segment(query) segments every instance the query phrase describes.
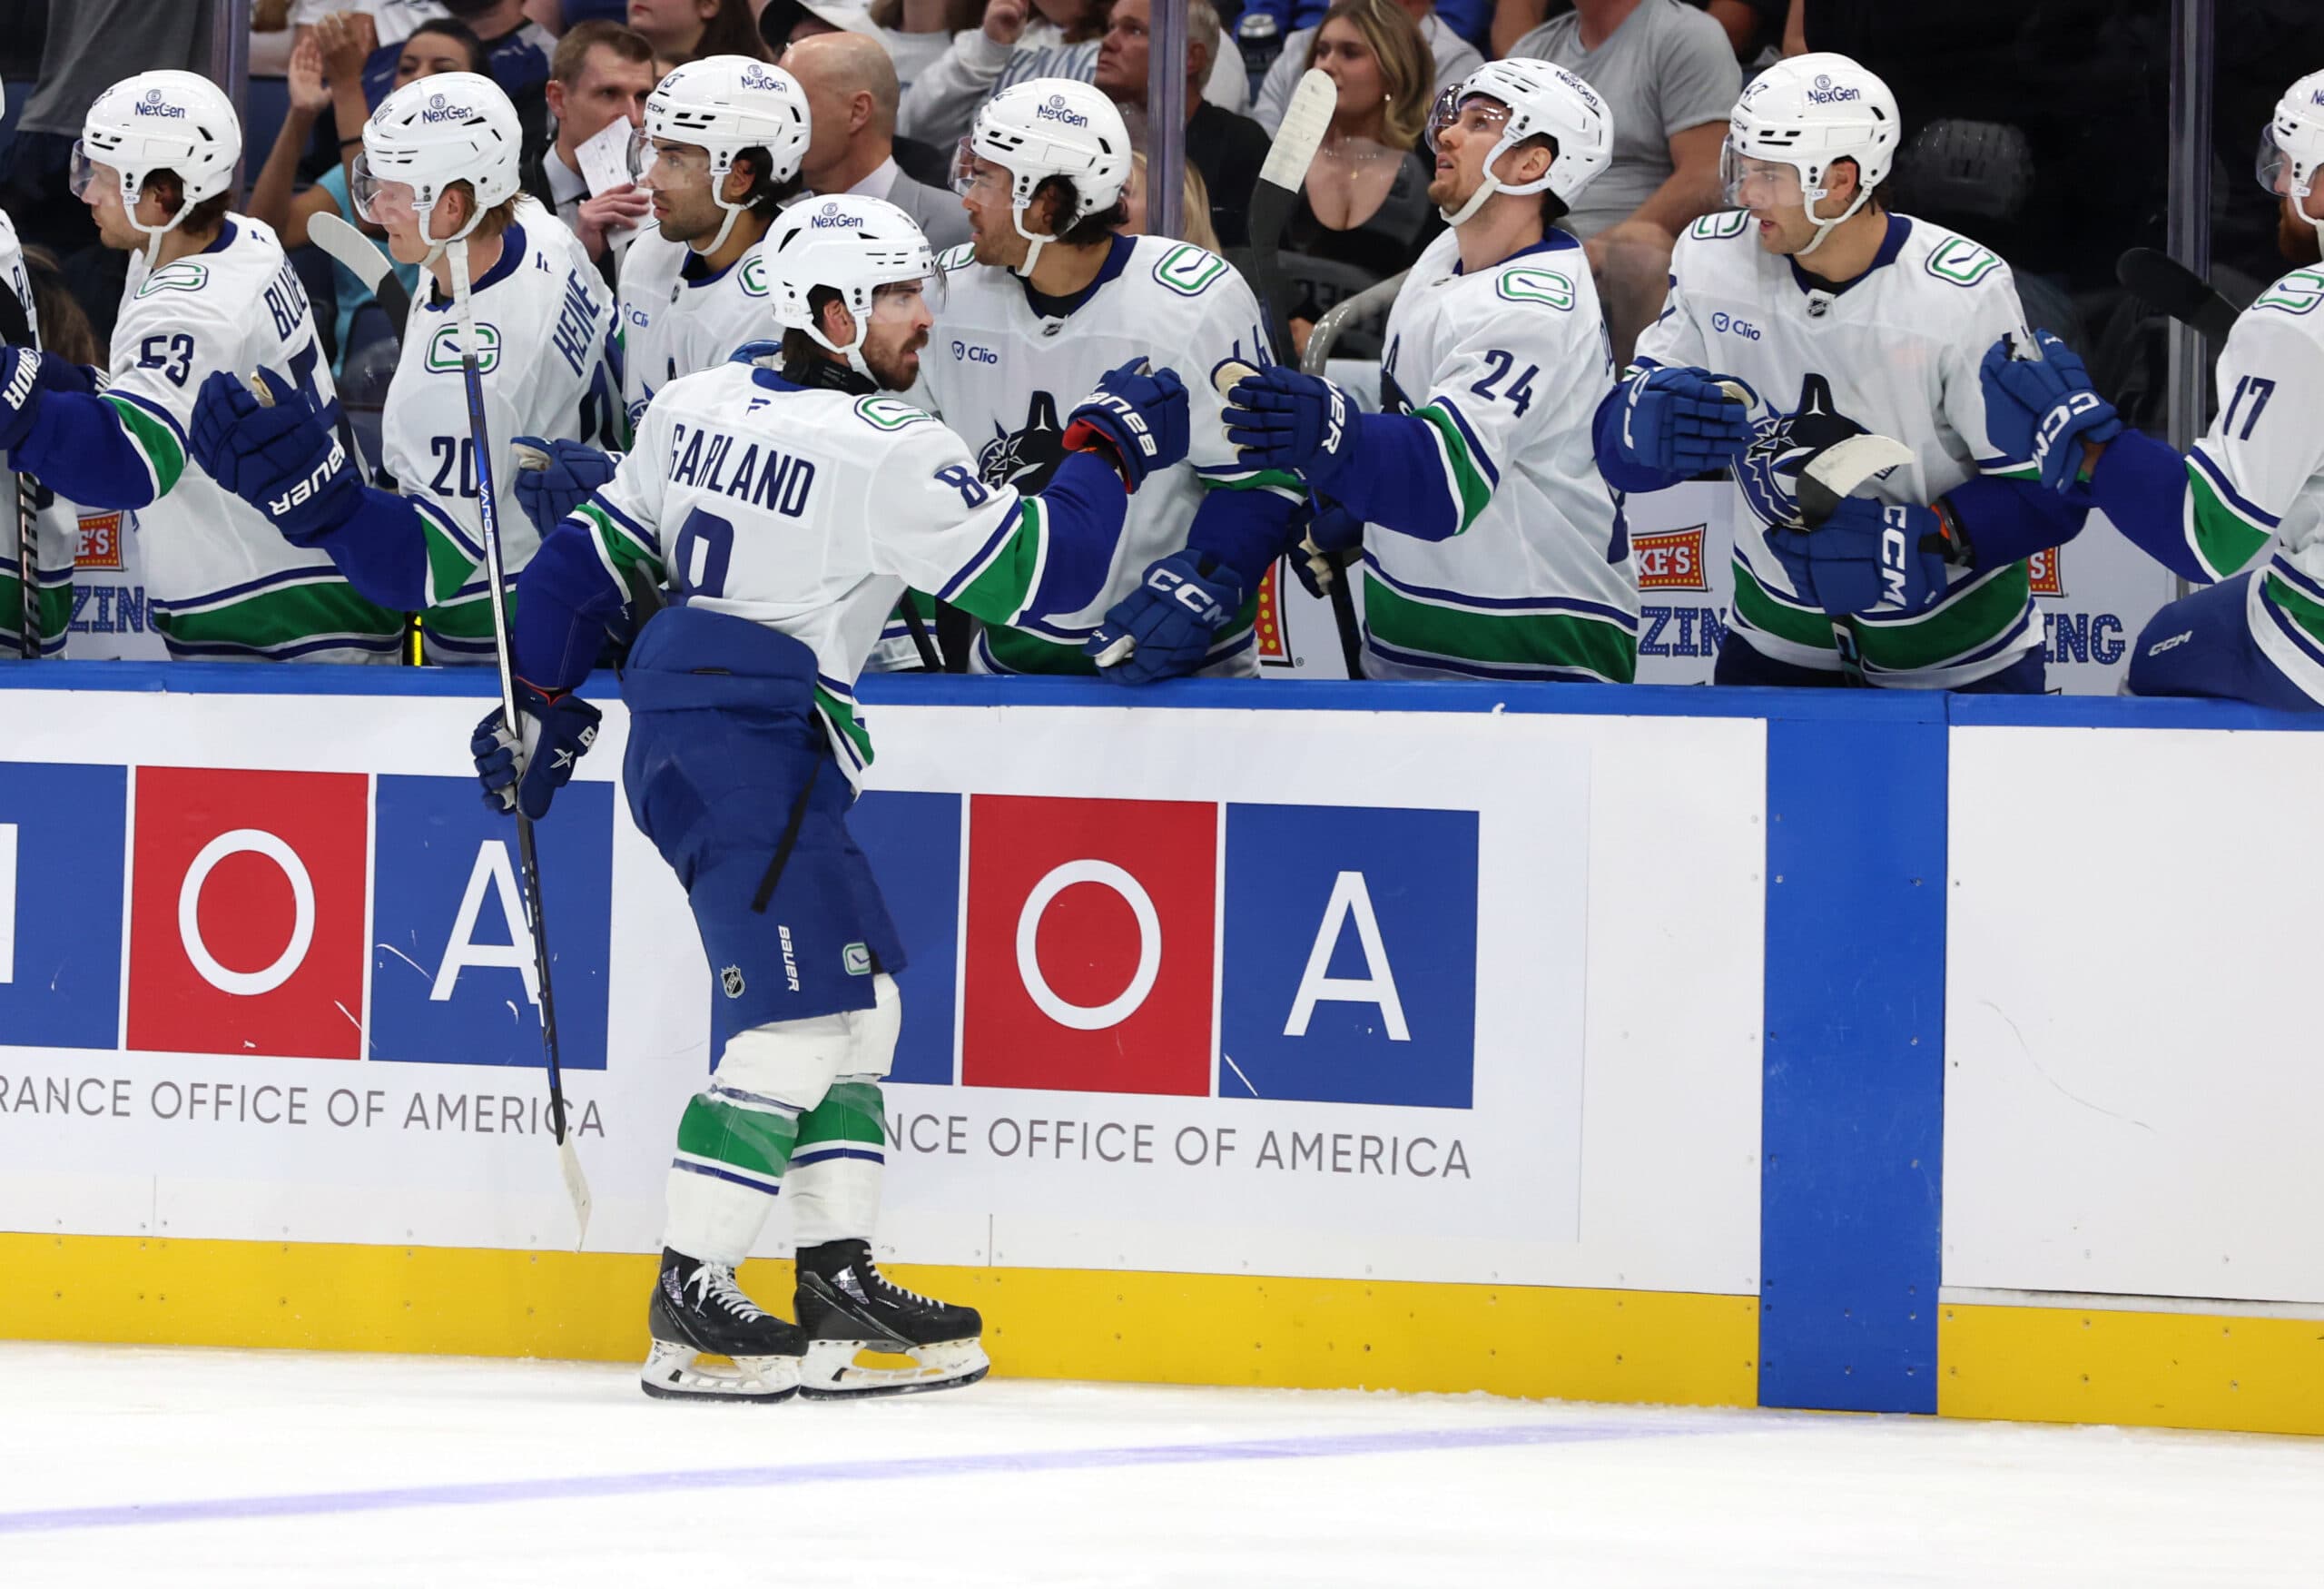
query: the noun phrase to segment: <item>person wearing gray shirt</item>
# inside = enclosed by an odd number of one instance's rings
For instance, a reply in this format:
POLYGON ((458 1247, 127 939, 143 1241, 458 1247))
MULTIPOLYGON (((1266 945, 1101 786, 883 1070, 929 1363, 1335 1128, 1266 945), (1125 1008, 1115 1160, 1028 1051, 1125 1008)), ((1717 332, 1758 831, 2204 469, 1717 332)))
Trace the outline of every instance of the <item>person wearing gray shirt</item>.
POLYGON ((1614 127, 1613 159, 1560 226, 1583 238, 1612 334, 1616 369, 1625 367, 1639 333, 1660 313, 1675 237, 1687 224, 1723 205, 1718 159, 1730 113, 1741 92, 1741 75, 1726 33, 1714 19, 1681 0, 1576 0, 1575 9, 1522 35, 1509 54, 1549 60, 1581 75, 1606 100, 1614 127))

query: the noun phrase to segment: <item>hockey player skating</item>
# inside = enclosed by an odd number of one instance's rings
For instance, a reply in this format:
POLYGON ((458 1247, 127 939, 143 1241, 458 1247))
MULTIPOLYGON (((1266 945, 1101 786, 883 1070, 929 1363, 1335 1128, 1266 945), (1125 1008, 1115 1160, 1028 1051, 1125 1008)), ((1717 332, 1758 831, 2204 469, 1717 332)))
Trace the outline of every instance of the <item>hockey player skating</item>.
POLYGON ((1728 469, 1737 489, 1733 605, 1714 680, 1726 684, 1874 686, 2033 692, 2043 687, 2042 632, 2023 558, 2078 528, 2082 511, 2028 479, 2028 463, 1989 444, 1979 363, 1996 337, 2024 332, 2010 269, 1989 249, 1929 222, 1886 212, 1876 197, 1898 143, 1898 110, 1885 83, 1850 59, 1828 53, 1786 59, 1755 79, 1737 105, 1723 161, 1732 210, 1698 221, 1679 242, 1665 311, 1640 338, 1632 369, 1598 412, 1596 456, 1608 484, 1623 492, 1658 489, 1711 469, 1728 469), (1869 432, 1909 451, 1811 530, 1799 505, 1800 471, 1823 448, 1869 432), (1737 383, 1748 402, 1734 401, 1720 380, 1737 383))
MULTIPOLYGON (((203 381, 190 435, 195 459, 297 546, 327 554, 365 596, 389 607, 420 613, 428 656, 442 662, 483 663, 494 658, 489 580, 484 574, 476 444, 462 380, 459 325, 452 309, 452 249, 468 252, 489 443, 503 449, 519 433, 562 440, 609 440, 617 401, 605 356, 609 296, 576 240, 544 208, 519 196, 519 120, 505 94, 489 78, 460 72, 418 80, 393 93, 366 123, 352 192, 363 216, 384 229, 394 258, 424 267, 431 286, 413 302, 382 418, 383 466, 397 489, 369 487, 315 407, 271 366, 260 369, 263 400, 227 370, 203 381)), ((494 458, 493 480, 507 569, 520 569, 538 542, 517 507, 514 470, 494 458)))
POLYGON ((2181 577, 2207 587, 2163 607, 2146 626, 2134 646, 2126 684, 2132 694, 2222 696, 2300 712, 2324 709, 2324 425, 2317 416, 2324 388, 2324 71, 2297 81, 2280 100, 2260 142, 2259 179, 2280 206, 2279 246, 2294 265, 2237 319, 2216 367, 2217 419, 2185 458, 2161 440, 2123 428, 2113 409, 2093 391, 2079 360, 2045 331, 2034 359, 2024 347, 1995 346, 1985 364, 1996 445, 2024 444, 2039 459, 2045 486, 2098 507, 2124 535, 2181 577), (2262 568, 2252 566, 2272 542, 2277 548, 2262 568))
POLYGON ((304 289, 271 229, 227 208, 241 151, 240 128, 225 95, 189 72, 154 71, 113 84, 90 106, 74 154, 72 188, 89 206, 103 243, 133 254, 113 338, 111 387, 97 396, 87 375, 51 355, 8 349, 0 376, 0 446, 62 496, 88 507, 137 509, 153 622, 174 657, 394 662, 402 617, 351 588, 322 551, 295 544, 200 467, 189 467, 188 437, 198 395, 211 374, 268 368, 281 372, 342 457, 351 450, 304 289))
MULTIPOLYGON (((1374 676, 1574 679, 1628 683, 1635 675, 1639 606, 1624 528, 1591 457, 1590 419, 1613 374, 1592 278, 1576 241, 1553 224, 1610 155, 1612 125, 1599 95, 1578 76, 1543 62, 1487 64, 1442 97, 1430 128, 1436 175, 1429 194, 1452 226, 1426 249, 1401 289, 1388 320, 1382 385, 1385 414, 1362 414, 1334 383, 1285 368, 1254 372, 1232 390, 1226 422, 1246 459, 1273 469, 1296 469, 1329 498, 1309 539, 1328 551, 1367 520, 1379 530, 1365 551, 1367 672, 1374 676)), ((1309 558, 1311 582, 1340 577, 1326 557, 1309 558)))
MULTIPOLYGON (((720 54, 676 66, 653 89, 630 148, 635 179, 652 195, 652 226, 641 232, 623 255, 615 322, 627 430, 638 425, 654 393, 672 380, 723 364, 743 343, 763 338, 771 312, 770 285, 762 243, 781 204, 798 190, 798 171, 809 140, 810 120, 804 93, 788 73, 748 57, 720 54)), ((547 455, 546 468, 523 471, 514 481, 517 495, 537 533, 546 531, 612 473, 615 459, 589 444, 527 435, 516 439, 547 455)))
MULTIPOLYGON (((922 374, 935 409, 976 450, 977 474, 990 487, 1040 489, 1063 459, 1068 408, 1108 369, 1158 349, 1185 368, 1206 371, 1225 359, 1267 361, 1258 302, 1230 264, 1197 246, 1159 237, 1114 235, 1131 151, 1118 109, 1092 85, 1049 77, 1007 88, 981 107, 955 168, 973 240, 945 256, 949 295, 922 374)), ((1095 668, 1125 683, 1188 673, 1256 674, 1252 631, 1259 578, 1289 542, 1285 530, 1305 493, 1295 477, 1245 463, 1224 436, 1221 400, 1207 379, 1191 381, 1192 447, 1184 464, 1159 473, 1132 501, 1113 569, 1086 606, 982 631, 974 661, 985 672, 1088 673, 1095 668)))
POLYGON ((754 343, 728 363, 664 387, 615 477, 554 530, 519 581, 514 639, 522 740, 490 715, 474 742, 488 799, 539 815, 594 737, 598 713, 572 695, 607 631, 638 626, 622 676, 630 730, 622 780, 634 818, 684 883, 712 970, 722 1059, 679 1122, 645 1388, 654 1395, 765 1399, 935 1388, 980 1377, 986 1365, 977 1312, 916 1296, 883 1279, 870 1254, 884 1158, 881 1091, 900 1029, 901 946, 844 817, 872 746, 853 707, 852 684, 901 590, 913 584, 999 626, 1084 610, 1105 580, 1123 523, 1126 487, 1149 489, 1186 454, 1187 399, 1175 374, 1125 364, 1063 412, 1067 453, 1039 496, 983 483, 959 437, 897 397, 918 375, 936 266, 911 218, 883 201, 842 196, 792 208, 777 220, 767 251, 783 343, 754 343), (780 1189, 794 1213, 797 1326, 758 1308, 734 1279, 780 1189), (913 1356, 914 1370, 856 1367, 862 1348, 913 1356), (668 581, 678 598, 655 615, 631 591, 668 581), (734 1359, 731 1374, 699 1364, 703 1352, 734 1359))

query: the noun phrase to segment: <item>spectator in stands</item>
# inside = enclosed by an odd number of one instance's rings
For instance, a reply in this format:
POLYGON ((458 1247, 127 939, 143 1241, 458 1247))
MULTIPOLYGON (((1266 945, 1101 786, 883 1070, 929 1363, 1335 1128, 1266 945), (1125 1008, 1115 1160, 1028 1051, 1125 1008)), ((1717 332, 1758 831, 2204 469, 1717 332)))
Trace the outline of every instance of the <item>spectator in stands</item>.
POLYGON ((627 183, 592 198, 579 167, 578 148, 618 120, 635 127, 642 124, 644 102, 654 85, 653 48, 644 36, 621 25, 599 20, 575 25, 559 41, 546 96, 556 127, 555 142, 539 161, 526 166, 525 189, 558 215, 610 276, 607 234, 640 224, 651 211, 651 195, 627 183))
POLYGON ((665 67, 712 55, 733 54, 767 58, 749 0, 628 0, 628 26, 649 40, 657 60, 665 67))
POLYGON ((980 9, 976 0, 873 0, 868 13, 890 52, 902 92, 908 93, 919 74, 943 55, 956 34, 979 26, 980 9))
MULTIPOLYGON (((1233 247, 1247 242, 1246 213, 1251 193, 1270 146, 1268 135, 1256 123, 1212 104, 1202 97, 1202 87, 1225 38, 1211 0, 1189 0, 1187 12, 1187 120, 1183 139, 1187 163, 1206 180, 1209 219, 1217 236, 1233 247)), ((1095 84, 1121 108, 1135 146, 1149 148, 1147 118, 1150 0, 1117 0, 1098 60, 1095 84)))
MULTIPOLYGON (((1184 167, 1181 222, 1177 234, 1180 239, 1217 253, 1225 247, 1212 223, 1213 204, 1200 171, 1190 163, 1184 167)), ((1133 236, 1147 233, 1147 160, 1144 153, 1132 153, 1132 172, 1122 193, 1123 219, 1114 229, 1119 235, 1133 236)))
MULTIPOLYGON (((1447 25, 1433 0, 1398 0, 1415 23, 1433 61, 1435 92, 1458 85, 1484 61, 1479 50, 1447 25)), ((1291 35, 1269 68, 1250 114, 1271 137, 1278 130, 1294 87, 1305 69, 1315 31, 1312 25, 1291 35)))
POLYGON ((1780 54, 1792 0, 1699 0, 1706 13, 1726 31, 1732 49, 1739 63, 1750 64, 1758 61, 1766 51, 1780 54))
POLYGON ((893 133, 899 94, 894 68, 879 39, 851 31, 829 31, 794 40, 780 63, 800 83, 809 104, 811 139, 800 170, 808 192, 818 194, 851 193, 885 199, 911 215, 932 247, 940 252, 970 240, 969 217, 954 194, 920 183, 900 169, 893 156, 893 133))
MULTIPOLYGON (((1640 332, 1660 313, 1676 235, 1699 217, 1724 206, 1719 162, 1728 118, 1741 90, 1741 76, 1728 35, 1709 16, 1679 0, 1578 0, 1575 9, 1524 34, 1508 54, 1550 60, 1590 82, 1606 102, 1615 133, 1612 162, 1587 189, 1561 227, 1583 240, 1613 338, 1616 369, 1625 366, 1640 332)), ((1504 11, 1529 0, 1502 0, 1504 11)))
POLYGON ((1295 351, 1303 350, 1311 324, 1338 299, 1406 269, 1443 222, 1427 195, 1434 163, 1418 149, 1434 96, 1433 63, 1416 25, 1397 0, 1335 0, 1312 38, 1307 63, 1331 75, 1339 92, 1329 127, 1284 235, 1285 270, 1293 301, 1289 321, 1295 351))
POLYGON ((450 15, 442 0, 293 0, 289 18, 299 39, 330 15, 359 15, 368 18, 379 46, 399 44, 421 24, 450 15))
MULTIPOLYGON (((1423 25, 1423 35, 1433 51, 1438 52, 1438 68, 1443 73, 1443 54, 1437 35, 1461 39, 1479 64, 1483 59, 1477 50, 1489 37, 1496 18, 1493 0, 1445 0, 1440 6, 1406 6, 1419 22, 1423 12, 1437 12, 1437 30, 1432 31, 1423 25)), ((1278 34, 1286 35, 1282 55, 1297 59, 1304 52, 1306 37, 1319 23, 1326 6, 1324 0, 1246 0, 1243 16, 1265 15, 1275 20, 1278 34)), ((1456 83, 1465 76, 1465 72, 1449 80, 1456 83)))

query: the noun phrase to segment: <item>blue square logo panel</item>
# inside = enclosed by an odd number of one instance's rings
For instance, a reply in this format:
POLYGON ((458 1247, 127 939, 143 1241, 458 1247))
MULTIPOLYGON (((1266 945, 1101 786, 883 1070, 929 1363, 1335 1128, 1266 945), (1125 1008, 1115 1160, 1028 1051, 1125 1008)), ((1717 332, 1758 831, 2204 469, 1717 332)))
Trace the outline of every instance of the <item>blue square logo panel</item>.
POLYGON ((848 814, 848 829, 867 855, 907 955, 908 966, 897 978, 902 999, 902 1028, 890 1079, 901 1082, 948 1085, 955 1081, 954 1031, 960 921, 961 796, 950 794, 882 791, 862 794, 848 814))
POLYGON ((127 769, 119 766, 0 762, 0 1044, 114 1050, 120 1038, 127 769))

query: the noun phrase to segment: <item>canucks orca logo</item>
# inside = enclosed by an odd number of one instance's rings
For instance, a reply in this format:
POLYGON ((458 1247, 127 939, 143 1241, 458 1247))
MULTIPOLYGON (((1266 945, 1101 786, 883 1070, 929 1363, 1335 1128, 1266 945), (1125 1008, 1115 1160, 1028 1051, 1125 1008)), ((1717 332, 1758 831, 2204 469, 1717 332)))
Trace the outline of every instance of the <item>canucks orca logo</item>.
POLYGON ((1846 438, 1866 432, 1866 427, 1837 411, 1828 379, 1812 372, 1805 378, 1796 411, 1759 420, 1747 452, 1735 467, 1736 478, 1750 509, 1765 527, 1801 528, 1795 485, 1800 469, 1816 452, 1846 438))
POLYGON ((1045 488, 1066 456, 1062 443, 1063 429, 1055 398, 1049 391, 1036 390, 1032 395, 1024 426, 1013 433, 1003 431, 996 420, 995 438, 983 448, 978 457, 979 475, 988 485, 1014 487, 1021 493, 1035 493, 1045 488))

